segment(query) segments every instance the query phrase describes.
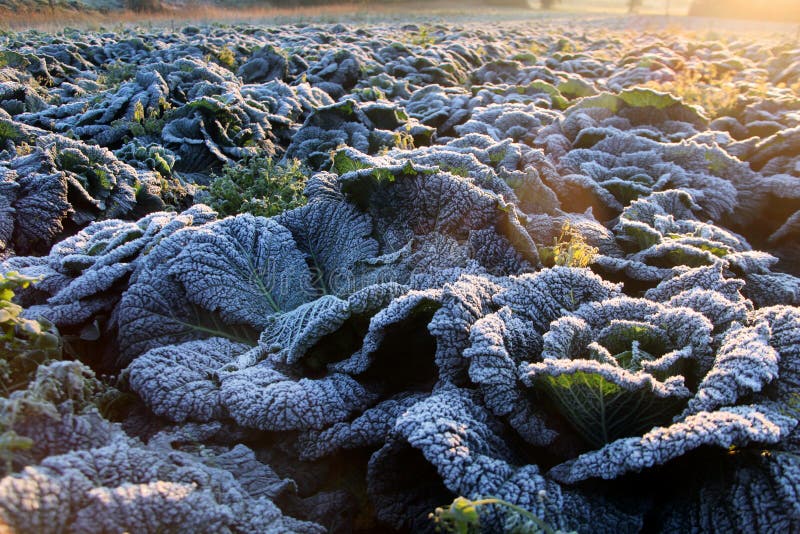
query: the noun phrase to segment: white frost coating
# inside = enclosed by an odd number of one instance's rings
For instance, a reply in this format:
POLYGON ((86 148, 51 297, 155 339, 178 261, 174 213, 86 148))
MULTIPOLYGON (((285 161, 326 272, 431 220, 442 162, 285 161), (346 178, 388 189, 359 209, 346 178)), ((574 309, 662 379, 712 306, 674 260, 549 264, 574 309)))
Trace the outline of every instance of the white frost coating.
POLYGON ((640 437, 623 438, 613 442, 598 450, 587 453, 553 468, 548 474, 563 483, 573 483, 590 478, 612 479, 631 471, 638 471, 667 462, 703 445, 710 445, 727 448, 733 445, 744 446, 751 443, 774 444, 785 438, 798 423, 796 419, 781 414, 776 407, 758 406, 737 406, 713 412, 701 412, 687 417, 682 421, 666 427, 657 427, 640 437))
MULTIPOLYGON (((401 530, 430 531, 429 512, 460 494, 473 498, 497 495, 537 513, 557 528, 587 532, 665 531, 792 532, 800 530, 796 414, 800 389, 800 294, 798 232, 800 228, 800 118, 777 84, 797 80, 800 67, 790 48, 743 39, 717 41, 681 36, 588 34, 579 26, 536 32, 516 22, 493 28, 466 22, 455 28, 411 24, 256 27, 188 27, 175 32, 33 34, 0 36, 11 47, 0 75, 0 269, 44 278, 15 296, 26 317, 49 316, 68 339, 99 337, 104 352, 85 350, 92 362, 129 367, 128 382, 151 410, 117 413, 116 396, 110 410, 129 434, 147 438, 169 418, 182 421, 143 444, 126 439, 93 405, 108 409, 106 394, 69 364, 47 366, 35 384, 0 401, 2 426, 34 440, 31 449, 13 451, 13 468, 26 470, 0 482, 0 521, 13 530, 46 532, 78 517, 77 530, 145 531, 172 528, 243 532, 321 530, 283 516, 270 500, 335 532, 355 530, 368 497, 380 519, 401 530), (147 213, 180 207, 225 164, 255 155, 300 159, 307 170, 325 169, 306 182, 307 205, 267 220, 241 216, 217 222, 210 209, 147 213), (766 81, 764 98, 745 94, 713 122, 675 96, 632 85, 670 82, 710 65, 735 85, 766 81), (538 252, 562 236, 565 222, 600 251, 588 269, 542 268, 538 252), (534 463, 568 461, 547 476, 534 463), (368 457, 367 496, 357 489, 368 457)), ((495 532, 521 523, 492 506, 479 511, 484 529, 495 532)))
POLYGON ((779 375, 779 355, 774 348, 769 345, 771 335, 767 322, 760 322, 752 327, 742 327, 737 324, 728 329, 715 358, 714 365, 701 382, 695 395, 689 402, 685 415, 695 414, 704 411, 711 411, 721 406, 729 406, 735 403, 740 396, 750 393, 758 393, 779 375))

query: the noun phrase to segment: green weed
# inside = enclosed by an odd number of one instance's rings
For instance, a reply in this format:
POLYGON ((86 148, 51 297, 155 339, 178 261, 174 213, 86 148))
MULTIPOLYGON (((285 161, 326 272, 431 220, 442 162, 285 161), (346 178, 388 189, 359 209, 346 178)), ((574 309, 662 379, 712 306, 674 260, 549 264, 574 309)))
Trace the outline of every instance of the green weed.
POLYGON ((549 267, 556 266, 579 267, 584 268, 591 264, 598 252, 598 249, 589 245, 580 233, 568 221, 562 227, 559 237, 555 238, 552 246, 539 247, 538 249, 540 260, 544 265, 549 267))
POLYGON ((245 213, 268 217, 305 204, 305 198, 302 194, 308 176, 298 160, 285 165, 277 164, 270 157, 262 156, 253 156, 223 167, 221 176, 217 176, 209 187, 205 201, 223 216, 245 213))

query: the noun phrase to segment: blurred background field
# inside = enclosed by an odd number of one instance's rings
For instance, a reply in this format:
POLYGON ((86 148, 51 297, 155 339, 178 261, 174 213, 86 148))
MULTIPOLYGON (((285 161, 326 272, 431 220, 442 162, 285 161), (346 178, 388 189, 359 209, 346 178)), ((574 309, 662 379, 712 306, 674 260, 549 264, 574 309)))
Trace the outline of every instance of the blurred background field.
POLYGON ((611 24, 617 27, 627 25, 633 28, 647 26, 663 29, 669 27, 698 31, 742 31, 781 32, 794 31, 800 24, 800 0, 774 0, 766 5, 749 0, 480 0, 419 2, 368 0, 341 3, 323 0, 275 0, 271 2, 252 0, 0 0, 0 29, 11 30, 36 29, 47 31, 56 31, 69 27, 92 29, 111 28, 121 25, 178 25, 186 23, 264 23, 277 24, 295 22, 374 22, 382 20, 443 21, 453 22, 475 20, 544 20, 575 16, 627 15, 611 24), (728 20, 720 22, 710 17, 723 17, 728 20))

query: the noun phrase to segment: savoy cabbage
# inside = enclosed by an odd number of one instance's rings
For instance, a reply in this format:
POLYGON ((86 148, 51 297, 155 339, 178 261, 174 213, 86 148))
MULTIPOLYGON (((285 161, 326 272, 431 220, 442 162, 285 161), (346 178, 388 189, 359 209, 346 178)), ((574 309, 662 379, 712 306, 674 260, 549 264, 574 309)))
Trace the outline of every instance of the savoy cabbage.
POLYGON ((433 531, 430 514, 446 503, 485 503, 474 509, 451 507, 485 531, 670 532, 791 532, 800 529, 798 442, 800 414, 800 281, 798 275, 798 103, 789 82, 798 72, 796 44, 647 33, 595 32, 554 21, 534 34, 526 24, 324 24, 185 28, 171 32, 149 29, 0 35, 0 260, 5 392, 0 399, 0 530, 27 532, 322 532, 433 531), (261 198, 276 167, 296 171, 303 168, 277 205, 261 198))

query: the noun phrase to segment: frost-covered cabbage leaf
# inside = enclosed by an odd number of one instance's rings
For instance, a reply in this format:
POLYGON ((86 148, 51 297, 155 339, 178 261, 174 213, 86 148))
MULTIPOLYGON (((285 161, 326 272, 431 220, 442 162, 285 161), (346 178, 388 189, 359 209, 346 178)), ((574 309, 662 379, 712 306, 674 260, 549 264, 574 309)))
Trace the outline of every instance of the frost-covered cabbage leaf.
POLYGON ((56 127, 61 131, 69 130, 82 139, 91 139, 103 146, 109 146, 117 143, 131 133, 131 129, 148 118, 161 115, 169 105, 169 87, 163 76, 156 69, 144 69, 137 72, 133 80, 123 83, 116 92, 111 93, 83 113, 66 117, 56 123, 56 127))
POLYGON ((583 454, 576 459, 556 467, 550 474, 562 482, 573 482, 594 477, 610 479, 632 470, 639 470, 666 462, 704 445, 726 448, 736 445, 746 445, 752 442, 763 444, 774 444, 786 437, 797 424, 797 420, 765 407, 739 406, 712 412, 700 412, 668 427, 656 427, 639 437, 620 439, 598 450, 583 454))
POLYGON ((161 139, 164 145, 179 156, 176 169, 187 172, 201 172, 213 164, 226 163, 250 155, 256 155, 259 149, 272 154, 274 148, 268 114, 250 104, 235 87, 224 86, 223 90, 211 94, 198 96, 170 114, 169 119, 161 132, 161 139))
POLYGON ((734 454, 734 462, 715 474, 710 474, 704 483, 690 485, 691 489, 657 515, 663 532, 680 531, 732 531, 750 529, 765 531, 792 531, 800 526, 800 510, 797 505, 799 474, 796 453, 771 451, 754 459, 741 454, 734 454))
POLYGON ((710 367, 708 348, 712 326, 703 316, 689 309, 670 309, 650 302, 621 297, 597 303, 588 303, 573 314, 554 321, 543 338, 542 361, 524 366, 523 382, 548 396, 579 434, 593 446, 600 446, 619 437, 638 434, 659 422, 668 421, 682 409, 691 394, 684 381, 693 377, 682 370, 688 359, 701 375, 710 367))
POLYGON ((177 422, 186 420, 213 421, 230 416, 244 426, 263 429, 316 428, 342 420, 353 411, 364 409, 376 396, 348 375, 334 373, 311 380, 303 377, 303 373, 324 373, 327 362, 344 359, 357 349, 371 316, 407 289, 394 283, 381 286, 371 286, 344 300, 328 295, 289 311, 269 318, 256 348, 219 338, 214 338, 152 349, 133 361, 127 371, 131 385, 155 412, 177 422))
POLYGON ((156 415, 166 417, 176 422, 182 422, 188 419, 204 422, 212 421, 222 418, 225 414, 218 381, 213 374, 215 370, 227 364, 248 350, 249 346, 233 342, 223 338, 212 338, 205 340, 197 340, 178 345, 155 348, 133 361, 126 371, 131 388, 141 396, 156 415))
MULTIPOLYGON (((320 532, 322 527, 292 520, 297 516, 335 531, 433 530, 427 514, 456 497, 499 497, 529 510, 557 529, 585 532, 800 531, 797 471, 800 322, 798 145, 799 107, 791 86, 800 69, 793 44, 609 31, 589 38, 581 25, 543 27, 535 35, 517 22, 492 27, 468 22, 453 28, 412 24, 188 27, 172 32, 134 31, 0 34, 0 148, 0 272, 15 270, 42 280, 15 296, 27 315, 57 322, 68 350, 93 365, 101 381, 75 362, 42 367, 37 381, 2 400, 0 452, 15 474, 0 481, 0 522, 15 531, 119 531, 320 532), (165 204, 182 208, 219 167, 255 154, 300 159, 319 172, 307 180, 307 205, 269 219, 240 216, 219 221, 205 206, 171 214, 165 204), (542 267, 538 252, 562 243, 566 224, 598 251, 588 269, 542 267), (99 383, 119 378, 124 398, 99 383), (719 117, 711 123, 691 100, 719 117), (672 84, 672 95, 647 88, 672 84)), ((477 510, 485 531, 512 530, 523 523, 490 505, 477 510)))
MULTIPOLYGON (((482 242, 489 239, 510 244, 524 261, 534 265, 538 264, 538 255, 530 237, 521 225, 516 209, 497 194, 480 187, 470 179, 424 167, 417 167, 411 163, 359 169, 358 163, 347 160, 356 170, 345 167, 339 179, 345 197, 372 216, 375 235, 385 252, 399 251, 416 237, 422 238, 430 234, 443 234, 467 248, 468 257, 480 250, 482 242), (478 242, 470 246, 471 240, 478 242), (488 232, 478 233, 481 229, 488 232)), ((518 270, 526 270, 526 264, 518 264, 518 270)), ((452 262, 447 266, 462 266, 452 262)))
POLYGON ((732 213, 737 205, 737 187, 756 178, 744 164, 719 149, 690 142, 664 144, 629 132, 613 131, 608 136, 586 148, 575 148, 559 159, 559 167, 562 175, 559 179, 548 184, 557 194, 569 211, 581 212, 591 206, 596 216, 603 221, 611 219, 633 200, 654 192, 672 189, 684 189, 701 208, 703 216, 718 220, 724 215, 732 213))
MULTIPOLYGON (((406 525, 412 528, 421 528, 424 523, 421 515, 434 499, 441 499, 454 494, 473 499, 483 496, 495 496, 531 511, 551 525, 580 531, 607 532, 633 531, 639 527, 641 518, 626 514, 609 502, 564 489, 558 484, 544 477, 535 465, 525 463, 512 452, 502 438, 502 428, 469 391, 450 388, 441 391, 411 407, 399 417, 388 443, 371 457, 368 474, 369 487, 377 508, 378 517, 396 528, 406 525)), ((484 518, 487 528, 500 528, 498 515, 484 518)))
POLYGON ((320 526, 284 516, 278 507, 267 498, 250 492, 236 481, 231 472, 222 467, 204 464, 198 456, 176 450, 163 450, 157 446, 146 447, 125 438, 120 438, 107 445, 49 457, 38 466, 28 467, 19 474, 7 477, 0 481, 0 493, 3 497, 0 509, 4 523, 17 530, 33 530, 39 532, 61 532, 65 526, 69 532, 102 532, 122 530, 129 531, 156 532, 166 529, 184 529, 189 525, 203 532, 229 531, 234 532, 323 532, 320 526))
POLYGON ((40 366, 37 370, 36 375, 27 388, 14 392, 6 398, 0 398, 0 425, 3 430, 3 438, 6 443, 13 442, 15 437, 30 441, 28 445, 17 450, 12 447, 4 446, 4 454, 9 454, 7 466, 16 469, 35 463, 51 455, 61 454, 76 449, 104 445, 122 435, 121 428, 103 418, 97 408, 105 395, 112 394, 95 376, 89 368, 77 362, 59 361, 40 366))
POLYGON ((28 388, 1 399, 4 454, 13 453, 6 465, 18 471, 0 480, 0 519, 6 527, 16 531, 57 532, 160 531, 193 525, 201 531, 229 531, 240 532, 271 531, 322 532, 321 527, 285 516, 271 500, 292 489, 291 481, 281 480, 273 470, 257 460, 251 450, 241 445, 229 449, 200 451, 180 450, 180 444, 208 438, 218 433, 219 428, 184 428, 177 432, 166 431, 153 437, 146 446, 125 434, 117 423, 110 423, 97 409, 109 409, 119 394, 101 383, 87 367, 77 362, 63 361, 41 366, 28 388))
POLYGON ((114 219, 92 223, 83 230, 53 246, 49 255, 37 258, 20 256, 9 259, 0 266, 3 271, 15 270, 40 279, 37 285, 22 293, 19 300, 29 307, 25 313, 31 317, 44 316, 60 327, 77 327, 104 313, 110 313, 119 301, 121 294, 127 287, 128 278, 152 248, 163 239, 184 227, 202 224, 214 219, 216 214, 204 205, 198 205, 180 214, 161 212, 154 213, 135 222, 130 222, 114 219))
POLYGON ((5 224, 14 226, 11 237, 3 239, 7 246, 22 254, 46 253, 52 244, 96 220, 110 218, 130 218, 163 208, 164 204, 151 190, 158 192, 160 188, 151 175, 139 174, 136 170, 117 159, 110 151, 56 134, 49 134, 37 129, 31 129, 25 136, 32 148, 6 161, 0 161, 0 172, 4 177, 4 184, 14 180, 16 187, 4 186, 7 201, 13 209, 4 215, 5 224))
POLYGON ((583 269, 557 267, 534 274, 510 278, 493 298, 497 312, 486 314, 476 322, 470 330, 470 346, 462 353, 469 361, 469 376, 471 381, 479 386, 487 406, 495 415, 506 417, 509 423, 527 441, 537 444, 547 444, 555 438, 555 433, 547 427, 544 415, 527 397, 518 376, 519 364, 538 360, 543 346, 542 336, 551 321, 578 308, 583 303, 606 299, 618 295, 618 288, 583 269))
MULTIPOLYGON (((279 342, 286 347, 302 342, 292 337, 314 335, 323 336, 326 332, 308 326, 307 322, 317 315, 316 326, 331 321, 327 331, 335 330, 347 316, 341 316, 347 297, 382 280, 377 266, 370 264, 379 252, 370 215, 345 202, 324 176, 309 183, 310 204, 271 219, 243 215, 181 231, 157 243, 135 274, 131 286, 123 297, 119 312, 120 331, 125 357, 131 357, 150 348, 209 335, 220 335, 241 341, 251 340, 268 327, 272 333, 264 339, 269 346, 279 342), (302 305, 306 305, 290 315, 282 316, 302 305), (278 339, 280 330, 290 337, 278 339)), ((379 297, 381 290, 359 296, 352 304, 356 315, 373 308, 386 297, 379 297)), ((394 273, 386 282, 403 277, 394 273)))
POLYGON ((349 146, 365 153, 375 154, 383 147, 407 146, 412 141, 405 126, 411 127, 407 114, 393 106, 378 103, 364 105, 349 99, 328 106, 317 108, 306 119, 302 126, 293 137, 285 155, 286 158, 295 158, 304 161, 312 168, 323 169, 330 161, 330 152, 342 145, 349 146))
POLYGON ((634 280, 650 282, 681 275, 688 268, 715 265, 729 277, 739 277, 747 281, 742 292, 758 306, 797 303, 800 298, 800 281, 792 275, 772 271, 778 259, 764 252, 754 251, 744 237, 719 226, 698 221, 700 209, 685 190, 671 190, 655 193, 633 202, 623 210, 614 229, 619 245, 629 253, 625 257, 600 255, 593 261, 605 272, 621 272, 634 280))
POLYGON ((124 358, 131 358, 150 348, 214 334, 242 340, 251 339, 264 325, 269 315, 293 309, 306 301, 313 292, 308 268, 289 231, 271 219, 242 215, 194 228, 184 229, 161 241, 150 252, 143 266, 135 275, 135 280, 122 297, 119 310, 120 343, 124 358))
POLYGON ((177 422, 189 419, 204 422, 230 417, 243 426, 265 430, 280 430, 320 428, 345 419, 352 412, 366 408, 375 397, 348 375, 336 373, 317 379, 304 378, 291 368, 266 360, 238 369, 236 359, 247 351, 247 346, 219 338, 211 338, 151 350, 135 360, 127 370, 131 385, 155 412, 177 422))

